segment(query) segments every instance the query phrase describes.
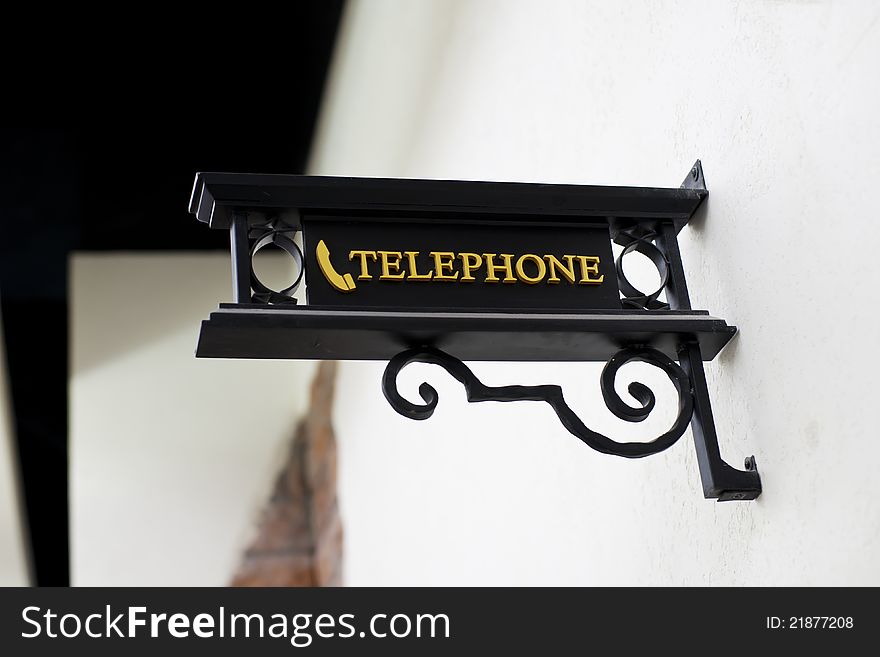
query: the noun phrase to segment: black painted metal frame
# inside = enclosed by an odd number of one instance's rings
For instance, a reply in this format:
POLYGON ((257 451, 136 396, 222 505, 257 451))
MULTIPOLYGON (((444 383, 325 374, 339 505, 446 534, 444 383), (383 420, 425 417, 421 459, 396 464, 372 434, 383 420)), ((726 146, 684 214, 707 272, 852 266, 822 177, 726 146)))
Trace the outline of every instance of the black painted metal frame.
POLYGON ((705 311, 691 309, 677 235, 708 194, 699 160, 679 188, 654 188, 213 173, 198 173, 189 209, 200 221, 230 232, 234 304, 222 304, 201 327, 197 357, 248 358, 362 359, 390 360, 381 385, 392 408, 408 418, 423 420, 431 416, 438 401, 436 391, 426 383, 418 390, 425 404, 413 404, 397 393, 396 376, 411 361, 440 365, 465 386, 469 401, 542 401, 551 405, 566 429, 597 451, 635 459, 668 449, 691 425, 705 496, 723 501, 756 499, 762 491, 754 456, 745 459, 745 471, 731 467, 720 455, 703 362, 714 358, 737 330, 705 311), (269 290, 253 273, 251 257, 270 242, 288 252, 302 269, 303 257, 293 238, 300 229, 302 212, 391 221, 478 221, 503 226, 522 222, 552 230, 553 225, 607 221, 610 238, 625 248, 616 263, 621 300, 621 310, 565 312, 492 309, 484 312, 408 308, 344 310, 297 304, 292 297, 303 274, 284 290, 269 290), (648 443, 619 443, 588 428, 567 405, 558 385, 485 387, 461 360, 554 361, 607 361, 601 380, 605 404, 616 416, 634 423, 645 419, 654 408, 654 395, 648 387, 635 381, 628 388, 640 405, 631 407, 614 391, 614 377, 623 363, 640 359, 664 370, 679 392, 679 412, 670 430, 648 443), (633 286, 623 273, 623 256, 637 250, 655 262, 662 283, 656 291, 644 292, 633 286))

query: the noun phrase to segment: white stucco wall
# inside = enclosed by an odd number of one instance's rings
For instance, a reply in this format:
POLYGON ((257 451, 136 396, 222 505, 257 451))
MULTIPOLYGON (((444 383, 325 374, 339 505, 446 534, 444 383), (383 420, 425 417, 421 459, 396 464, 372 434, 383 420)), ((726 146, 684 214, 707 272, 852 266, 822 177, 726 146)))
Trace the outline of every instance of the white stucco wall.
MULTIPOLYGON (((200 323, 221 302, 230 301, 231 289, 228 254, 76 254, 71 260, 70 493, 71 579, 73 585, 145 586, 192 585, 217 586, 229 583, 285 460, 298 418, 305 411, 314 363, 303 361, 202 360, 194 357, 200 323)), ((261 259, 262 273, 282 274, 286 259, 261 259)))
MULTIPOLYGON (((346 534, 346 577, 349 584, 536 584, 880 585, 880 479, 876 473, 880 444, 873 408, 878 310, 871 296, 880 279, 880 265, 869 249, 876 211, 871 196, 880 172, 880 7, 871 2, 585 2, 353 0, 348 13, 311 167, 314 173, 611 184, 677 186, 696 157, 702 158, 710 191, 709 202, 680 238, 693 304, 739 326, 741 334, 707 369, 722 453, 737 468, 746 455, 756 454, 765 490, 758 502, 717 504, 703 499, 690 434, 662 455, 632 462, 592 452, 564 430, 548 408, 538 405, 466 404, 459 384, 426 366, 406 373, 412 398, 423 375, 440 391, 439 409, 428 422, 407 421, 390 410, 379 389, 383 363, 345 363, 340 371, 335 421, 340 443, 340 494, 346 534)), ((626 438, 645 437, 670 422, 672 392, 667 385, 657 421, 634 429, 612 418, 599 399, 599 364, 474 364, 474 370, 490 384, 558 382, 590 425, 626 438)))

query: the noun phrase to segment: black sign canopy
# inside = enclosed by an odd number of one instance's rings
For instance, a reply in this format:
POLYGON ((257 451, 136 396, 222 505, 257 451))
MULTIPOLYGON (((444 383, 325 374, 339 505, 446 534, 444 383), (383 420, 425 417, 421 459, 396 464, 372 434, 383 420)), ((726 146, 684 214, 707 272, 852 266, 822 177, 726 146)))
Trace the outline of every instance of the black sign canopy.
POLYGON ((705 496, 722 500, 755 499, 762 489, 753 456, 746 459, 744 471, 731 467, 720 456, 702 362, 712 360, 734 335, 736 328, 702 310, 691 309, 676 236, 708 194, 699 160, 680 188, 656 188, 213 173, 197 174, 189 210, 204 224, 230 231, 234 303, 223 304, 202 324, 197 357, 369 360, 389 360, 381 386, 392 408, 413 420, 430 418, 438 401, 436 391, 426 383, 419 388, 423 404, 414 404, 397 393, 397 373, 410 362, 430 362, 441 366, 465 385, 469 401, 539 400, 549 403, 567 430, 600 452, 628 457, 644 457, 670 447, 692 425, 705 496), (462 361, 606 361, 601 380, 606 407, 623 420, 642 421, 654 410, 654 393, 642 383, 631 383, 628 390, 641 404, 635 408, 619 397, 614 388, 615 373, 626 361, 641 360, 664 370, 679 392, 679 412, 670 430, 648 443, 621 443, 592 430, 567 406, 559 385, 485 387, 462 361), (270 289, 253 273, 253 254, 272 243, 292 256, 298 273, 285 289, 270 289), (661 283, 656 290, 640 291, 625 276, 622 262, 634 250, 648 257, 656 265, 661 283), (299 305, 293 295, 303 285, 307 302, 299 305), (611 241, 624 247, 615 261, 611 241))

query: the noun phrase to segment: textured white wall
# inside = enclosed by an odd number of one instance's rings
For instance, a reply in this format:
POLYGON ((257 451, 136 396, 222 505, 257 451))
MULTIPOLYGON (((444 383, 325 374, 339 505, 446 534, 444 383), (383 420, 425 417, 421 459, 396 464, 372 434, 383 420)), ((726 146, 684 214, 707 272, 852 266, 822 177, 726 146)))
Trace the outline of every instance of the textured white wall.
MULTIPOLYGON (((285 457, 299 416, 304 412, 314 363, 287 361, 203 360, 194 357, 200 323, 222 301, 230 300, 231 288, 228 254, 76 254, 71 263, 72 358, 70 392, 71 581, 75 585, 195 585, 218 586, 230 581, 285 457)), ((280 274, 287 262, 282 258, 262 262, 265 273, 280 274)))
MULTIPOLYGON (((564 2, 359 0, 349 8, 313 160, 314 173, 676 186, 697 156, 704 164, 711 199, 680 238, 693 304, 738 325, 742 333, 707 369, 722 453, 734 466, 755 453, 766 487, 758 502, 718 504, 703 500, 690 434, 662 455, 632 462, 594 453, 562 429, 549 409, 538 405, 466 404, 460 385, 426 365, 405 374, 412 397, 424 374, 442 398, 434 418, 420 424, 395 415, 378 388, 383 364, 347 363, 341 369, 336 409, 348 584, 842 584, 880 584, 880 479, 876 474, 880 443, 873 413, 878 310, 871 296, 880 278, 880 265, 869 249, 875 213, 870 197, 880 170, 880 7, 870 2, 564 2)), ((590 425, 634 440, 669 423, 674 392, 666 385, 656 421, 634 429, 610 417, 599 397, 599 364, 475 364, 473 369, 489 383, 558 382, 590 425)))

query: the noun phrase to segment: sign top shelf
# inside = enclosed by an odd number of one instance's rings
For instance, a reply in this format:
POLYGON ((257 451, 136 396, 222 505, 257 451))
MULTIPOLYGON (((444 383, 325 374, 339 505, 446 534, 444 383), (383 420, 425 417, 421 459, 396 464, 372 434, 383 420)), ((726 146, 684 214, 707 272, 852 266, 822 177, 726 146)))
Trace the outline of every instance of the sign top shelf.
POLYGON ((375 213, 403 216, 417 214, 429 220, 431 216, 454 215, 479 215, 481 221, 534 222, 536 217, 555 218, 565 223, 588 221, 671 220, 678 231, 686 224, 707 195, 701 164, 697 161, 680 187, 672 188, 442 180, 370 178, 202 172, 196 175, 189 211, 212 228, 228 229, 234 213, 245 212, 259 220, 273 216, 298 229, 301 211, 375 213))

